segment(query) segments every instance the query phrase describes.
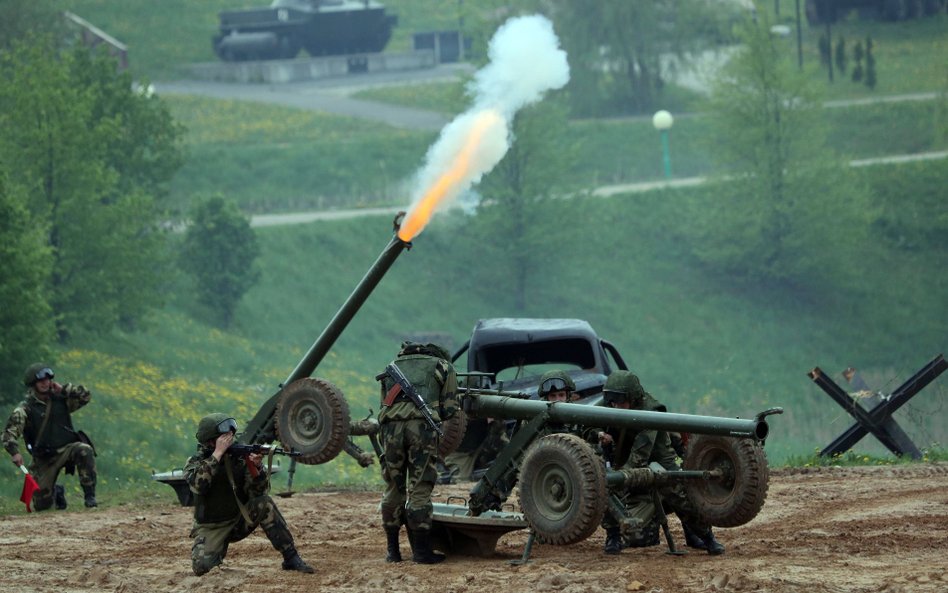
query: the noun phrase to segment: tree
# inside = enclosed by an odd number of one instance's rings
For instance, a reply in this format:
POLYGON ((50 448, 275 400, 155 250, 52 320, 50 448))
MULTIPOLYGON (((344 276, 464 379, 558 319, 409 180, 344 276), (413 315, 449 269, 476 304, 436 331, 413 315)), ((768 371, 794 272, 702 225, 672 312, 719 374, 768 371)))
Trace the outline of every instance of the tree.
POLYGON ((12 50, 0 55, 0 73, 6 82, 0 88, 0 172, 5 172, 10 190, 23 195, 34 219, 46 221, 47 241, 54 260, 50 270, 50 302, 56 317, 58 336, 64 340, 77 330, 105 332, 119 325, 131 328, 160 303, 166 258, 165 238, 159 227, 163 216, 157 201, 181 161, 180 132, 160 99, 134 91, 129 74, 118 74, 113 60, 103 55, 91 56, 83 46, 61 54, 51 38, 37 38, 28 45, 15 43, 12 50))
POLYGON ((853 51, 853 56, 854 66, 852 72, 851 78, 854 83, 858 83, 862 81, 864 75, 862 62, 863 58, 863 48, 861 42, 857 41, 854 46, 853 51))
POLYGON ((700 227, 698 257, 710 264, 761 280, 817 285, 824 281, 839 281, 855 272, 847 268, 847 253, 863 244, 870 217, 866 193, 857 186, 849 167, 825 147, 821 108, 806 76, 794 69, 785 51, 771 35, 766 14, 753 21, 748 20, 739 31, 744 45, 714 84, 711 102, 715 143, 710 151, 730 172, 727 181, 718 184, 730 207, 723 206, 695 223, 700 227))
POLYGON ((572 0, 554 0, 550 11, 570 58, 571 80, 569 87, 576 112, 596 115, 603 111, 647 113, 654 110, 676 58, 706 48, 727 36, 729 10, 717 4, 676 0, 602 0, 595 2, 576 2, 572 0))
POLYGON ((21 377, 23 369, 30 363, 48 358, 55 335, 55 324, 48 298, 48 286, 49 272, 53 264, 51 251, 45 241, 44 221, 34 221, 26 208, 22 194, 15 194, 8 190, 0 174, 0 288, 0 381, 0 405, 5 410, 12 405, 22 391, 21 377))
POLYGON ((835 61, 838 72, 841 76, 845 75, 848 64, 846 49, 845 40, 841 35, 837 41, 835 53, 835 61))
POLYGON ((3 0, 0 4, 0 53, 11 50, 16 42, 31 39, 45 35, 57 39, 61 38, 65 28, 61 15, 60 9, 53 0, 3 0))
POLYGON ((865 85, 871 90, 875 89, 877 83, 876 64, 875 58, 873 52, 873 43, 871 37, 866 37, 866 52, 865 56, 866 62, 865 85))
POLYGON ((243 296, 260 278, 260 271, 254 264, 260 253, 258 240, 247 219, 234 204, 219 195, 197 203, 191 214, 191 223, 186 232, 179 259, 182 268, 194 278, 199 302, 209 308, 215 321, 225 328, 231 325, 237 305, 243 296))

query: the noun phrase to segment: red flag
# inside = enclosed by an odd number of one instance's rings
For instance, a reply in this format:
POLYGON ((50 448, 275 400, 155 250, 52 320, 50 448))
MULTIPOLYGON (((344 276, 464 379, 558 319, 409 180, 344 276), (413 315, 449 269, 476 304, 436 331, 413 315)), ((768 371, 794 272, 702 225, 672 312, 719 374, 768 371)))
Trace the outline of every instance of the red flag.
POLYGON ((31 507, 31 503, 34 492, 40 488, 33 476, 29 473, 25 466, 19 466, 25 475, 23 488, 20 499, 26 506, 27 512, 32 512, 31 507))

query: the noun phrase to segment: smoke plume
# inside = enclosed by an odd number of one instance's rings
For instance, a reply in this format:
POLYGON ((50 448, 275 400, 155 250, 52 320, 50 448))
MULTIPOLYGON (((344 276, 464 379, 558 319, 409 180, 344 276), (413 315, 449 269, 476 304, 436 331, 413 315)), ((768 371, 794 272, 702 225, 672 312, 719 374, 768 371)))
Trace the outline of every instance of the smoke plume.
POLYGON ((458 116, 442 129, 439 139, 428 150, 425 164, 417 174, 412 195, 412 204, 399 232, 400 238, 409 241, 425 226, 436 208, 450 202, 493 168, 503 157, 510 145, 510 123, 518 110, 541 99, 546 91, 563 87, 569 81, 569 69, 565 54, 549 20, 539 15, 511 18, 496 31, 489 44, 489 63, 476 73, 468 91, 473 97, 472 107, 458 116))

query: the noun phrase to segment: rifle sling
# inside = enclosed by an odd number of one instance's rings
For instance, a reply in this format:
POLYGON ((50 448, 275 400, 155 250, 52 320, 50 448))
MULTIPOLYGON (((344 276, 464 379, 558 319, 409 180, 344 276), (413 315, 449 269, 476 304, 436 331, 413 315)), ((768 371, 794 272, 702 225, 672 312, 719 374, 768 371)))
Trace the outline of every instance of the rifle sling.
POLYGON ((227 476, 238 507, 248 526, 250 526, 254 524, 246 507, 240 499, 237 490, 232 469, 231 458, 229 455, 225 455, 223 459, 227 476))
POLYGON ((47 399, 46 404, 46 409, 44 414, 44 418, 40 428, 35 438, 34 446, 38 446, 40 443, 44 432, 48 424, 51 414, 52 399, 52 395, 50 394, 47 399))

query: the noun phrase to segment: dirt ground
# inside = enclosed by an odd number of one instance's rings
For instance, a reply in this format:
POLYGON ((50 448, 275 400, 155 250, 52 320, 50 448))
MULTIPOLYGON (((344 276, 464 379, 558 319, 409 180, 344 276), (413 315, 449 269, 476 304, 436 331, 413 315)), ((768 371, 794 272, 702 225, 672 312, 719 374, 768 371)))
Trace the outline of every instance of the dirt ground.
MULTIPOLYGON (((493 558, 453 556, 439 566, 384 563, 384 537, 377 512, 378 494, 361 492, 311 492, 277 499, 296 537, 302 556, 318 570, 314 576, 280 570, 280 558, 261 533, 231 546, 225 565, 200 578, 190 573, 189 540, 190 509, 174 506, 139 509, 129 506, 92 510, 70 510, 0 517, 0 592, 9 593, 138 592, 245 592, 280 593, 321 591, 434 592, 528 591, 572 593, 610 591, 679 592, 716 591, 788 593, 793 592, 948 592, 948 464, 888 467, 831 468, 772 471, 767 502, 758 517, 746 526, 716 532, 728 551, 716 558, 696 550, 681 558, 665 554, 663 547, 623 551, 620 556, 604 556, 602 530, 575 546, 535 546, 529 564, 514 567, 508 560, 519 558, 527 538, 525 530, 504 535, 493 558)), ((466 493, 465 487, 451 486, 437 489, 437 498, 466 493)), ((681 539, 679 523, 672 517, 673 532, 681 539)))

